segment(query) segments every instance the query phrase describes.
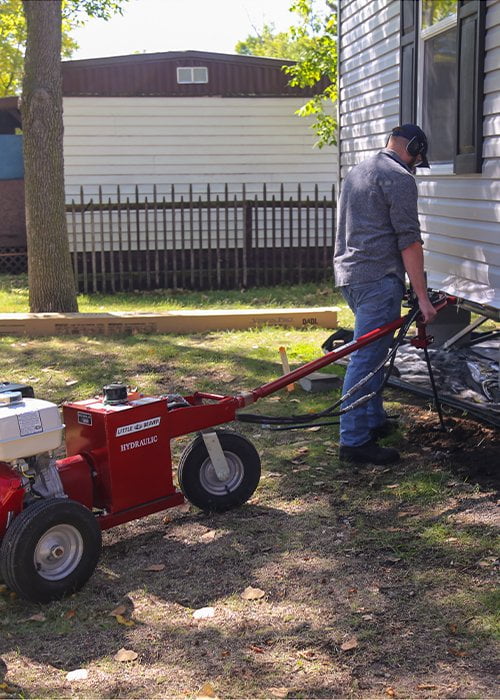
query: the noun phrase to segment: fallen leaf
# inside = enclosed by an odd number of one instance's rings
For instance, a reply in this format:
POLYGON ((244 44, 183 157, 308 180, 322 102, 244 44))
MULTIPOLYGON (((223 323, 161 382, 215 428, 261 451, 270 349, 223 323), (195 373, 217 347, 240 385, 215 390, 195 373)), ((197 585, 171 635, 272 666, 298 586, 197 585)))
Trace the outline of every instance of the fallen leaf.
POLYGON ((28 618, 27 617, 27 621, 33 621, 42 622, 46 621, 46 616, 41 613, 37 613, 39 614, 35 614, 28 618))
POLYGON ((311 432, 316 432, 320 430, 321 428, 321 426, 313 426, 311 427, 306 429, 306 431, 311 432))
POLYGON ((164 570, 166 565, 162 564, 153 564, 149 566, 144 568, 143 571, 150 572, 159 572, 164 570))
POLYGON ((374 618, 375 617, 371 614, 364 614, 363 616, 362 614, 362 619, 366 621, 372 621, 374 618))
POLYGON ((307 651, 300 652, 299 651, 298 656, 307 660, 313 660, 317 657, 316 656, 315 652, 311 650, 307 650, 307 651))
POLYGON ((8 694, 13 694, 18 692, 15 687, 10 686, 6 683, 1 681, 0 686, 0 690, 3 691, 8 694))
POLYGON ((4 584, 0 584, 0 594, 3 594, 8 592, 8 587, 4 584))
POLYGON ((215 613, 215 609, 212 607, 204 607, 194 611, 192 615, 193 619, 205 619, 214 617, 215 613))
POLYGON ((455 635, 458 633, 458 628, 457 624, 455 624, 449 623, 447 626, 450 633, 450 634, 455 635))
POLYGON ((341 650, 345 652, 345 651, 349 651, 354 649, 358 647, 358 642, 356 638, 352 637, 341 645, 341 650))
POLYGON ((168 516, 165 516, 163 519, 163 524, 165 524, 166 525, 171 523, 172 522, 172 518, 168 516))
POLYGON ((198 692, 196 696, 198 698, 215 698, 216 696, 215 691, 212 685, 213 684, 206 682, 198 692))
POLYGON ((271 697, 280 698, 288 698, 289 688, 285 687, 272 687, 267 690, 269 690, 269 694, 271 697))
POLYGON ((258 588, 254 588, 249 585, 241 594, 241 598, 245 600, 255 600, 263 598, 266 592, 258 588))
POLYGON ((466 656, 467 656, 467 652, 462 650, 457 649, 450 646, 447 650, 449 654, 450 654, 458 658, 462 658, 466 656))
POLYGON ((265 653, 265 649, 261 647, 255 645, 251 645, 247 648, 255 653, 260 654, 261 654, 265 653))
POLYGON ((121 604, 109 613, 110 616, 124 615, 127 611, 127 609, 125 605, 121 604))
POLYGON ((114 616, 116 620, 119 624, 130 627, 135 625, 135 624, 132 620, 126 619, 123 615, 119 614, 118 614, 114 616))
POLYGON ((479 561, 477 565, 481 568, 487 568, 491 567, 496 564, 497 560, 495 557, 490 557, 479 561))
POLYGON ((210 541, 214 540, 217 534, 217 530, 211 530, 206 532, 202 535, 200 539, 203 541, 210 541))
POLYGON ((400 562, 402 559, 401 557, 393 556, 389 556, 385 558, 384 561, 386 563, 392 564, 400 562))
POLYGON ((88 677, 88 670, 86 669, 77 669, 75 670, 67 673, 66 676, 66 680, 71 681, 86 680, 88 677))
POLYGON ((115 654, 114 659, 120 662, 125 662, 132 661, 138 658, 138 653, 132 650, 124 649, 126 648, 122 648, 115 654))
POLYGON ((390 489, 394 489, 399 488, 399 484, 395 483, 397 484, 394 484, 386 485, 386 488, 390 489))
POLYGON ((76 616, 76 610, 72 609, 66 612, 64 616, 66 619, 70 619, 76 616))
POLYGON ((396 693, 394 689, 390 686, 385 689, 386 696, 387 695, 391 697, 396 697, 396 693))

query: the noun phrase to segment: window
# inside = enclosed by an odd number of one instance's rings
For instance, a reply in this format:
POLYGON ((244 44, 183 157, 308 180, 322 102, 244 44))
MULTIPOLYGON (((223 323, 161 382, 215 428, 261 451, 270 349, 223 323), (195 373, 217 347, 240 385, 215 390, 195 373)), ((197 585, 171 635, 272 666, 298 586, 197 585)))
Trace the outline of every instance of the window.
POLYGON ((401 39, 400 112, 401 122, 418 122, 429 137, 429 160, 433 165, 458 173, 481 172, 482 157, 482 113, 483 93, 482 86, 484 59, 484 28, 486 4, 483 0, 401 0, 401 39))
POLYGON ((417 119, 425 133, 433 136, 429 140, 429 161, 433 163, 452 163, 454 155, 456 122, 455 100, 457 88, 457 45, 456 2, 447 0, 439 2, 432 0, 422 0, 420 32, 421 64, 419 68, 419 85, 420 89, 418 102, 417 119))
POLYGON ((208 83, 208 69, 205 67, 177 67, 177 84, 199 84, 208 83))

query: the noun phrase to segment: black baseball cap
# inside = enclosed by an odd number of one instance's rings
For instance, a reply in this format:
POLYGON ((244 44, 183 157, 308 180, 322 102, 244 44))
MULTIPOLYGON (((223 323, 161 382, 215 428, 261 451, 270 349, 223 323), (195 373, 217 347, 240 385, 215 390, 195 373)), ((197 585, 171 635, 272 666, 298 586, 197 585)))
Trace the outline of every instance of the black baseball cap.
POLYGON ((429 168, 430 166, 427 158, 428 142, 425 133, 417 125, 408 123, 398 126, 392 130, 392 136, 400 136, 406 139, 410 142, 414 142, 416 147, 415 150, 416 151, 415 155, 419 154, 422 158, 421 162, 417 164, 417 167, 424 167, 429 168))

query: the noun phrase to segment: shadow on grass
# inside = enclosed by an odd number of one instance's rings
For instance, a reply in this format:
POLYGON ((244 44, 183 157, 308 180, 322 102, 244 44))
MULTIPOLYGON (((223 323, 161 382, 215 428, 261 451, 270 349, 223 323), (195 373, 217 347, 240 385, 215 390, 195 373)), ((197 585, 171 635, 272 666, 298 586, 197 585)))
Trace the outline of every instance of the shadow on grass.
POLYGON ((231 696, 245 696, 245 687, 269 688, 292 666, 297 672, 315 664, 324 667, 324 686, 302 674, 294 683, 294 697, 343 697, 354 678, 369 684, 374 670, 380 675, 396 673, 429 678, 447 663, 476 672, 494 688, 494 670, 491 663, 492 639, 490 632, 471 634, 470 623, 476 616, 494 612, 485 590, 465 595, 463 585, 467 569, 474 569, 481 552, 473 544, 457 558, 456 545, 423 540, 420 533, 435 520, 423 517, 403 533, 387 532, 389 522, 396 522, 396 505, 390 504, 375 514, 364 512, 361 499, 352 508, 348 503, 325 510, 312 497, 307 508, 295 515, 276 508, 248 504, 224 515, 185 514, 165 523, 160 514, 107 531, 101 564, 83 591, 69 599, 42 607, 14 600, 4 609, 0 654, 15 652, 28 659, 68 671, 114 655, 120 647, 132 648, 140 654, 142 668, 161 663, 203 679, 224 672, 231 696), (248 585, 264 587, 271 609, 260 607, 260 601, 244 603, 239 596, 248 585), (108 612, 122 602, 136 623, 132 629, 120 625, 108 612), (192 609, 215 606, 216 618, 198 622, 193 621, 192 609), (347 654, 340 649, 347 634, 356 636, 360 647, 347 654), (48 621, 42 625, 26 619, 42 611, 48 621), (149 572, 144 569, 159 562, 166 567, 161 572, 149 572), (207 531, 216 531, 213 541, 202 540, 207 531))

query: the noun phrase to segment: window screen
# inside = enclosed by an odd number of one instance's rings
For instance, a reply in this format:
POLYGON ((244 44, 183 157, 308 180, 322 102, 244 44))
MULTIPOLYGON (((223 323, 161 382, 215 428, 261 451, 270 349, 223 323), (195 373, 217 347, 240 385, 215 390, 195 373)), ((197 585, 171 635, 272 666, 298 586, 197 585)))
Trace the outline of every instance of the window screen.
POLYGON ((208 69, 205 67, 177 67, 177 81, 179 84, 208 83, 208 69))
POLYGON ((426 40, 424 46, 423 103, 423 114, 422 127, 425 133, 429 135, 429 150, 428 157, 431 162, 449 162, 453 161, 455 145, 457 73, 457 32, 455 27, 445 32, 426 40))

